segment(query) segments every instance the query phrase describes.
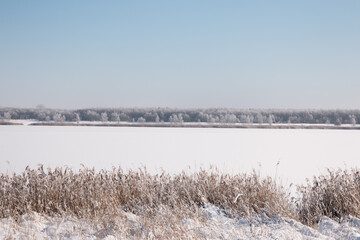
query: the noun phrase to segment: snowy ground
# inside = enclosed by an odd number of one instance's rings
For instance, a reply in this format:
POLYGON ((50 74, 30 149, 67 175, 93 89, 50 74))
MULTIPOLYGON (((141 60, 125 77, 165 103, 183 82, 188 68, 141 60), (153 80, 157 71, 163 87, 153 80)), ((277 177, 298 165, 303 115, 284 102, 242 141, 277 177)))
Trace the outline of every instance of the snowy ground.
POLYGON ((211 165, 215 166, 222 172, 231 174, 248 172, 254 169, 259 170, 263 176, 276 177, 284 186, 291 183, 300 184, 304 183, 305 179, 325 173, 327 168, 333 169, 357 167, 360 160, 360 135, 358 130, 317 130, 295 129, 238 129, 176 128, 86 127, 24 126, 0 126, 0 173, 22 172, 28 164, 32 168, 37 168, 38 164, 54 167, 67 165, 75 170, 81 168, 81 164, 98 170, 121 166, 124 169, 137 169, 145 165, 148 171, 158 172, 162 169, 170 173, 176 173, 183 170, 194 171, 201 167, 207 168, 211 165))
MULTIPOLYGON (((327 168, 343 168, 358 167, 360 156, 360 135, 358 130, 316 130, 294 129, 217 129, 199 128, 195 129, 163 128, 63 127, 25 126, 0 126, 0 173, 21 173, 27 165, 35 169, 39 163, 49 167, 68 166, 77 169, 83 164, 87 167, 94 167, 98 170, 120 166, 124 169, 131 168, 136 169, 145 165, 151 173, 163 169, 167 172, 193 171, 201 167, 216 166, 220 172, 235 173, 249 172, 254 168, 260 171, 262 175, 266 175, 277 178, 284 185, 292 183, 301 184, 307 179, 325 172, 327 168)), ((209 219, 204 223, 191 218, 183 221, 184 229, 200 238, 213 239, 360 239, 360 220, 350 216, 340 224, 323 216, 315 229, 305 226, 295 220, 278 217, 269 219, 265 216, 250 220, 244 219, 240 221, 228 218, 214 206, 208 206, 202 211, 209 219)), ((16 225, 12 219, 0 219, 0 239, 13 239, 95 239, 99 238, 112 239, 136 239, 136 232, 118 232, 111 228, 104 229, 91 222, 70 218, 60 219, 34 215, 24 217, 20 225, 16 225)), ((144 239, 154 236, 141 225, 136 231, 140 231, 144 239)), ((128 221, 139 225, 135 218, 128 221)))
MULTIPOLYGON (((195 236, 196 239, 340 239, 360 239, 360 219, 355 218, 350 216, 341 223, 336 222, 326 217, 321 218, 317 226, 311 228, 291 219, 278 217, 270 218, 263 216, 251 220, 247 219, 237 220, 226 217, 224 213, 216 207, 208 204, 202 211, 206 218, 206 222, 200 222, 195 219, 184 219, 181 224, 184 230, 184 238, 190 239, 195 236)), ((117 231, 115 228, 116 223, 112 226, 105 229, 93 222, 71 218, 51 218, 40 216, 35 214, 30 216, 24 216, 20 224, 16 224, 12 219, 0 219, 0 239, 100 239, 135 239, 140 236, 143 239, 156 239, 154 232, 139 223, 136 216, 128 214, 126 219, 119 219, 119 225, 126 221, 136 227, 125 229, 120 227, 117 231)))

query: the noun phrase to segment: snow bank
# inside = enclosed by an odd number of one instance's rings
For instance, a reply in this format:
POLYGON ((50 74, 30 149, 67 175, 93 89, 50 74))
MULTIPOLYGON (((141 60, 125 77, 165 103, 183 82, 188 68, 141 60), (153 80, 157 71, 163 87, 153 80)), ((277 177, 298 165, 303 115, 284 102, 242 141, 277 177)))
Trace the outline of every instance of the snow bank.
POLYGON ((238 220, 227 218, 223 211, 216 207, 208 204, 203 211, 209 216, 210 226, 203 232, 210 234, 210 238, 217 239, 340 239, 360 239, 360 227, 359 223, 360 219, 355 218, 350 216, 341 223, 336 222, 326 217, 322 217, 315 228, 308 227, 293 219, 285 218, 278 216, 271 218, 264 215, 251 219, 244 219, 238 220))
MULTIPOLYGON (((312 239, 353 239, 360 240, 360 219, 349 216, 340 223, 323 216, 317 225, 313 228, 304 225, 292 219, 282 217, 278 216, 271 218, 264 215, 249 219, 234 219, 227 217, 225 212, 213 205, 206 205, 201 209, 207 221, 203 222, 196 219, 185 219, 179 223, 190 235, 184 237, 188 238, 219 239, 312 239)), ((93 222, 89 220, 81 220, 74 218, 52 218, 35 214, 25 215, 18 225, 13 219, 0 219, 0 239, 12 238, 17 239, 96 239, 100 238, 109 240, 116 239, 135 239, 139 234, 143 237, 150 239, 156 239, 156 233, 142 225, 139 221, 138 217, 129 213, 125 213, 126 218, 119 218, 119 226, 123 225, 123 228, 116 228, 112 226, 105 228, 101 227, 97 222, 93 222), (130 225, 135 227, 126 229, 130 225), (148 232, 145 236, 142 232, 148 232)))

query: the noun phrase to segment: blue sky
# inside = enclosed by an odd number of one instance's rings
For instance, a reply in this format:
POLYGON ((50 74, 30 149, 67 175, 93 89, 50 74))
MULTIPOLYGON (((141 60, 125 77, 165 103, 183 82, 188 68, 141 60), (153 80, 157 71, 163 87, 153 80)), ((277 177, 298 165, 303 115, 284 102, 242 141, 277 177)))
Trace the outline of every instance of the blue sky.
POLYGON ((39 104, 54 108, 117 107, 224 107, 249 108, 360 108, 360 1, 210 1, 90 1, 12 1, 0 0, 0 107, 34 107, 39 104))

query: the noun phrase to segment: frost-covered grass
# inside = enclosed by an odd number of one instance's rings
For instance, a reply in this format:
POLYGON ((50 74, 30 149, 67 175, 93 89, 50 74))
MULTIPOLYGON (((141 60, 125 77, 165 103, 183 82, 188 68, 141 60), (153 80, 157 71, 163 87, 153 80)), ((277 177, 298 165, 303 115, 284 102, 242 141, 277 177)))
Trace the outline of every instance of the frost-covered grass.
POLYGON ((20 238, 24 235, 34 239, 47 237, 54 238, 89 239, 103 238, 116 239, 249 239, 257 238, 276 239, 355 239, 360 238, 359 202, 360 196, 360 175, 357 170, 347 171, 331 171, 326 175, 315 177, 312 183, 305 186, 299 186, 299 197, 294 199, 287 189, 278 184, 272 177, 261 178, 258 173, 230 175, 222 173, 215 169, 199 171, 195 173, 182 173, 171 175, 164 172, 160 174, 150 174, 144 169, 124 171, 120 168, 109 171, 104 170, 97 172, 93 169, 84 168, 76 172, 68 168, 45 169, 41 166, 36 170, 28 168, 20 174, 8 175, 2 174, 0 178, 0 238, 20 238))
POLYGON ((299 192, 301 197, 298 202, 298 214, 301 221, 309 225, 314 224, 318 221, 319 216, 327 216, 333 219, 341 220, 344 216, 349 215, 360 217, 360 172, 356 169, 352 169, 351 171, 343 170, 331 171, 329 170, 327 175, 315 176, 312 182, 308 182, 307 186, 299 186, 299 192))
POLYGON ((232 175, 222 174, 215 170, 210 172, 204 170, 191 174, 183 173, 171 175, 165 173, 153 175, 144 170, 123 172, 122 168, 97 172, 93 169, 85 168, 75 172, 68 168, 60 168, 44 170, 42 166, 35 170, 27 168, 22 174, 9 176, 3 174, 0 178, 0 217, 3 218, 20 216, 26 213, 35 212, 52 216, 59 215, 73 215, 79 217, 93 218, 99 215, 108 215, 115 214, 119 209, 139 215, 153 216, 157 214, 160 208, 164 207, 175 210, 180 214, 195 214, 203 204, 212 204, 224 209, 229 216, 250 216, 264 213, 270 216, 277 214, 285 216, 294 216, 290 202, 286 195, 286 191, 270 178, 261 179, 257 173, 232 175))

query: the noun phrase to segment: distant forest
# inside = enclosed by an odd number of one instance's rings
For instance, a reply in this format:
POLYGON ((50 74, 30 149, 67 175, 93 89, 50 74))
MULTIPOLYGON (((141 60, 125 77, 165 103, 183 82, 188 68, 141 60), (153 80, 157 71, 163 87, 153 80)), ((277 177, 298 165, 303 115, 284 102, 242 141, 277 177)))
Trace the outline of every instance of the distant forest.
POLYGON ((0 121, 4 121, 14 119, 31 119, 40 121, 65 122, 95 121, 108 122, 156 122, 187 123, 185 122, 215 123, 274 124, 331 124, 335 125, 348 124, 355 125, 360 117, 360 110, 292 110, 288 109, 284 110, 262 109, 232 109, 220 108, 198 109, 183 109, 161 108, 96 108, 72 110, 49 109, 42 106, 30 109, 16 108, 0 108, 0 121))

